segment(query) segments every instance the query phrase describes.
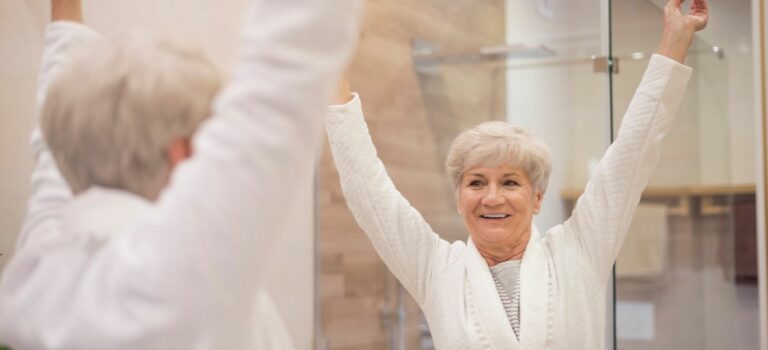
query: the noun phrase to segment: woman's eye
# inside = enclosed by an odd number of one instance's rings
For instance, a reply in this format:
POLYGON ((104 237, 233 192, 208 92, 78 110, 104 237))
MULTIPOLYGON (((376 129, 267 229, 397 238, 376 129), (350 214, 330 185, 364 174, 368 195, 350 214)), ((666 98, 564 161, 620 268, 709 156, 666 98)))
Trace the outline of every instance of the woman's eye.
POLYGON ((469 187, 479 187, 483 185, 484 184, 480 181, 478 180, 474 180, 469 183, 469 187))
POLYGON ((504 186, 519 186, 519 183, 515 181, 511 180, 508 180, 504 182, 504 186))

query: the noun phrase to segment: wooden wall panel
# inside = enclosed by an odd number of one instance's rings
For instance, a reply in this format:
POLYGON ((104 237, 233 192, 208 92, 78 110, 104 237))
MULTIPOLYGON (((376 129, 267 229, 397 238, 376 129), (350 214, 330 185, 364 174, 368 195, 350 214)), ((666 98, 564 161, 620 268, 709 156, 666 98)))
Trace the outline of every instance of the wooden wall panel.
MULTIPOLYGON (((505 43, 504 0, 370 0, 367 5, 359 48, 351 66, 351 85, 361 96, 365 113, 373 139, 390 175, 398 188, 425 217, 435 230, 448 240, 465 239, 466 233, 462 220, 456 213, 455 199, 443 165, 450 142, 463 129, 488 119, 504 119, 505 80, 494 70, 498 63, 478 63, 441 66, 437 72, 417 74, 411 54, 413 39, 425 40, 445 50, 460 50, 505 43)), ((320 166, 318 251, 319 257, 320 335, 329 349, 391 349, 391 331, 382 323, 381 310, 395 310, 397 283, 381 261, 349 212, 340 189, 338 175, 326 145, 320 166)), ((418 308, 406 293, 405 349, 418 349, 420 338, 418 308)))

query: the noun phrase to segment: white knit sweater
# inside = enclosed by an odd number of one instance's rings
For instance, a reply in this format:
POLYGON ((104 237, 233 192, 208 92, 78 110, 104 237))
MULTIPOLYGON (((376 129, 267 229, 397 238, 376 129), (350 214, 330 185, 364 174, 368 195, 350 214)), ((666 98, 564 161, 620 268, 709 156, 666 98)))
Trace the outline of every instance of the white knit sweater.
POLYGON ((609 147, 569 219, 541 235, 535 226, 521 265, 521 325, 519 342, 513 333, 487 265, 471 240, 450 243, 440 238, 394 186, 377 155, 365 123, 357 95, 348 105, 330 107, 325 124, 347 204, 385 263, 415 299, 426 316, 437 349, 603 349, 605 345, 606 291, 612 264, 619 251, 642 192, 658 160, 660 143, 669 128, 690 76, 691 69, 662 56, 654 55, 624 118, 617 140, 609 147))

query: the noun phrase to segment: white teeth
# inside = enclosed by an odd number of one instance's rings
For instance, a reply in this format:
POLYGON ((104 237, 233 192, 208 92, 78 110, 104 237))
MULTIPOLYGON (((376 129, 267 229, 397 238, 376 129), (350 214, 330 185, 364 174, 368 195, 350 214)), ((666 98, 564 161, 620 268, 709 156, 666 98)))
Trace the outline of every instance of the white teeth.
POLYGON ((505 218, 510 215, 504 214, 484 214, 480 216, 484 218, 505 218))

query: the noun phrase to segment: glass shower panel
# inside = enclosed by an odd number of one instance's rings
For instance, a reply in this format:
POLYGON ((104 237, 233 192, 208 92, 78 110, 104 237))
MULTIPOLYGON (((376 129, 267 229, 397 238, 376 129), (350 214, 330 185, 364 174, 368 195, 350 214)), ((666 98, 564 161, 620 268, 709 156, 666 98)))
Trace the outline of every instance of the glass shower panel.
POLYGON ((610 134, 607 74, 602 70, 595 71, 595 60, 588 57, 567 57, 563 59, 525 64, 510 64, 506 67, 508 112, 506 116, 508 122, 526 127, 550 147, 553 167, 548 188, 540 212, 533 220, 542 232, 565 221, 570 214, 573 199, 582 191, 592 171, 608 145, 610 134))
MULTIPOLYGON (((378 153, 397 188, 444 239, 452 240, 467 238, 462 221, 456 212, 455 196, 443 166, 448 145, 459 131, 494 114, 503 117, 505 80, 497 80, 486 61, 437 63, 431 68, 436 74, 422 73, 420 61, 428 51, 435 53, 449 53, 447 59, 468 59, 460 53, 487 45, 505 44, 505 16, 506 0, 458 0, 454 1, 428 0, 367 1, 360 42, 349 73, 352 89, 359 93, 370 132, 378 153)), ((340 188, 338 175, 328 150, 323 154, 318 172, 316 250, 317 275, 316 280, 316 350, 382 349, 431 349, 430 333, 415 302, 402 288, 375 252, 369 240, 358 226, 348 209, 340 188)))
MULTIPOLYGON (((573 201, 587 182, 595 165, 610 142, 610 89, 604 48, 607 32, 602 24, 607 18, 599 1, 581 0, 566 2, 547 2, 547 6, 530 2, 507 1, 506 43, 458 50, 439 49, 423 41, 414 42, 415 67, 430 130, 436 131, 430 140, 437 146, 437 155, 442 163, 454 137, 463 130, 485 121, 502 120, 528 128, 549 146, 552 154, 553 171, 540 213, 534 219, 542 232, 564 221, 569 215, 573 201), (549 7, 553 12, 542 11, 542 6, 549 7)), ((428 220, 445 240, 467 240, 467 231, 455 210, 442 214, 433 209, 436 215, 428 220)), ((431 349, 428 327, 423 323, 422 349, 431 349)), ((445 198, 453 198, 450 188, 445 184, 445 198)))
MULTIPOLYGON (((443 160, 453 139, 460 131, 486 121, 501 120, 528 128, 549 146, 552 154, 553 170, 540 214, 535 217, 536 225, 543 231, 563 222, 569 215, 573 199, 585 185, 592 169, 608 145, 610 136, 609 91, 606 72, 595 68, 600 49, 599 38, 595 38, 592 54, 575 54, 566 50, 557 51, 552 43, 547 43, 546 55, 537 47, 506 47, 507 53, 502 56, 473 56, 472 63, 457 59, 451 62, 417 61, 417 72, 431 128, 442 132, 432 136, 443 160), (475 81, 479 85, 468 85, 466 81, 475 81)), ((439 214, 427 219, 446 241, 467 240, 467 232, 461 219, 455 212, 439 214)), ((431 349, 427 324, 423 321, 422 349, 431 349)), ((452 196, 446 180, 446 198, 452 196)))
MULTIPOLYGON (((466 241, 468 234, 462 219, 456 212, 456 199, 443 165, 452 141, 462 131, 485 121, 505 119, 507 83, 503 74, 503 62, 496 56, 486 56, 474 50, 457 52, 433 50, 431 54, 426 55, 427 50, 418 43, 413 43, 416 47, 414 58, 414 66, 420 93, 425 110, 425 119, 428 129, 434 131, 425 140, 434 146, 434 160, 438 165, 439 177, 433 180, 440 190, 438 196, 434 196, 419 204, 418 200, 412 204, 417 207, 434 230, 444 239, 450 242, 459 240, 466 241)), ((403 293, 401 310, 405 311, 405 317, 402 321, 406 326, 400 328, 405 339, 419 338, 418 347, 406 347, 402 349, 434 349, 429 327, 423 315, 407 293, 403 293), (415 321, 419 324, 417 328, 407 326, 415 321)))
POLYGON ((583 189, 595 165, 610 142, 610 95, 607 54, 607 2, 599 0, 575 0, 571 1, 534 1, 539 5, 534 13, 524 2, 510 1, 508 12, 507 42, 511 45, 521 44, 538 49, 543 53, 533 56, 509 55, 502 73, 507 83, 505 117, 508 122, 528 128, 550 147, 553 167, 549 184, 540 213, 533 219, 542 233, 565 220, 570 213, 571 199, 583 189), (541 11, 547 7, 552 11, 541 11))
MULTIPOLYGON (((758 325, 757 272, 754 191, 754 182, 743 181, 735 164, 732 150, 742 141, 733 137, 739 116, 733 114, 730 98, 742 82, 729 76, 732 65, 729 53, 732 48, 715 46, 700 35, 695 40, 686 62, 694 72, 671 130, 664 140, 659 164, 643 196, 616 264, 616 337, 618 349, 757 349, 759 340, 758 325)), ((613 76, 613 117, 616 130, 660 37, 661 4, 647 0, 612 1, 612 54, 618 60, 619 72, 613 76)))

